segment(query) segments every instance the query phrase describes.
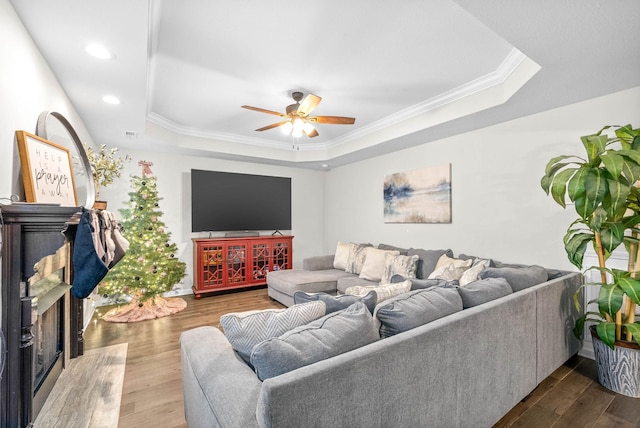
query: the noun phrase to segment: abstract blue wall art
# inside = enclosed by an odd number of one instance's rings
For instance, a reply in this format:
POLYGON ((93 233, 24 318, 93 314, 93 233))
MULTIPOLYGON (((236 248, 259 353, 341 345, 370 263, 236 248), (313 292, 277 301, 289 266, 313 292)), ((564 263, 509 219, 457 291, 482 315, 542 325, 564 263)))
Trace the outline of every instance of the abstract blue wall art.
POLYGON ((444 164, 400 173, 396 173, 385 176, 383 193, 384 199, 384 223, 451 223, 451 164, 444 164))

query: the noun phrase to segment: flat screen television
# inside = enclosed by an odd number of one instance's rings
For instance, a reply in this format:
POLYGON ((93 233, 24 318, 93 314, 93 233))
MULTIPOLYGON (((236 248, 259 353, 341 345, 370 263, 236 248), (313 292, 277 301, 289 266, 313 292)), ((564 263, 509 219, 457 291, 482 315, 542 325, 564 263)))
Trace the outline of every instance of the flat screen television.
POLYGON ((291 230, 291 178, 201 170, 191 169, 191 184, 192 232, 235 231, 291 230))

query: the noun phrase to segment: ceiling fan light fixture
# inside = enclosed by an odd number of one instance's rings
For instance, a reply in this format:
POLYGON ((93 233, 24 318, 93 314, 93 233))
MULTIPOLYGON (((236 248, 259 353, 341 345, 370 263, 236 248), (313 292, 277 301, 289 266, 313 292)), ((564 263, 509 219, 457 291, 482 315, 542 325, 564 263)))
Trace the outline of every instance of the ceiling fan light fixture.
POLYGON ((293 128, 293 124, 289 121, 280 127, 280 128, 283 134, 289 135, 292 132, 293 128))
POLYGON ((313 125, 309 122, 305 122, 303 126, 303 131, 307 134, 308 134, 312 133, 315 129, 313 125))
POLYGON ((92 56, 97 58, 106 60, 115 58, 115 55, 105 47, 99 44, 94 43, 86 46, 85 51, 92 56))

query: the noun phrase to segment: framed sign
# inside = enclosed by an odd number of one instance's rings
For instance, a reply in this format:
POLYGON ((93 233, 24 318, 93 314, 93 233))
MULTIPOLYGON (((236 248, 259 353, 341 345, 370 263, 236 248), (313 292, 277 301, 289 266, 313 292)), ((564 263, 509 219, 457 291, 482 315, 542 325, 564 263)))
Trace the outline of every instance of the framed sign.
POLYGON ((16 131, 17 140, 25 190, 26 202, 53 204, 58 204, 62 206, 77 206, 76 192, 70 152, 65 147, 24 131, 16 131))

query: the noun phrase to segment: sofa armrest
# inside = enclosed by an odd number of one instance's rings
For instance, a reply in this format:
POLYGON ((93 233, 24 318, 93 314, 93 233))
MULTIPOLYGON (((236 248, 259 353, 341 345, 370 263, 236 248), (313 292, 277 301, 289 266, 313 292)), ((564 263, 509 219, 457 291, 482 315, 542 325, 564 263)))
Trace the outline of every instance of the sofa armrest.
POLYGON ((256 408, 262 384, 253 371, 235 352, 222 332, 215 327, 205 326, 183 332, 180 336, 185 417, 189 428, 220 427, 238 426, 247 427, 257 427, 256 408))
POLYGON ((335 257, 334 253, 330 255, 316 256, 303 259, 303 269, 309 271, 324 270, 333 269, 333 262, 335 257))

